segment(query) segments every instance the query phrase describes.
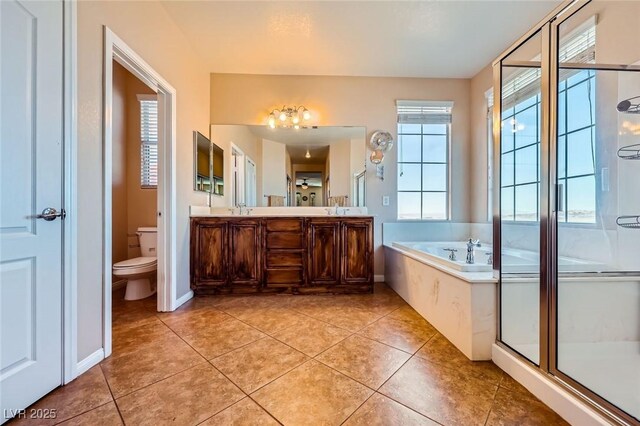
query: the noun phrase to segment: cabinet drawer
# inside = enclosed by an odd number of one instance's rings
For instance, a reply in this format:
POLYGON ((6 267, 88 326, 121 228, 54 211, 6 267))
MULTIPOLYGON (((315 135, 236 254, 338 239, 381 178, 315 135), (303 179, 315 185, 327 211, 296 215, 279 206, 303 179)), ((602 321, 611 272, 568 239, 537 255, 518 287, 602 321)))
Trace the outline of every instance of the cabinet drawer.
POLYGON ((302 267, 303 263, 303 251, 295 251, 291 252, 287 251, 268 251, 266 255, 266 268, 277 267, 302 267))
POLYGON ((300 233, 278 232, 268 232, 266 238, 266 247, 269 249, 299 249, 303 248, 303 235, 300 233))
POLYGON ((301 219, 292 219, 288 218, 286 219, 268 219, 266 223, 266 228, 268 232, 302 232, 303 227, 301 219))
POLYGON ((303 273, 302 269, 266 269, 266 284, 301 284, 303 280, 303 273))

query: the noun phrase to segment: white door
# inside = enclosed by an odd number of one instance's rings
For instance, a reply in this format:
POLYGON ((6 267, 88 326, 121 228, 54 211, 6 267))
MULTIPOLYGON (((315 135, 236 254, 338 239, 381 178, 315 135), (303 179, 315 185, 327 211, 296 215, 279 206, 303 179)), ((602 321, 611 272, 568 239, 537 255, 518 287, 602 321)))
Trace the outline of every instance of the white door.
POLYGON ((62 209, 62 144, 63 18, 61 1, 42 2, 2 0, 0 4, 0 391, 1 424, 18 409, 23 409, 62 383, 62 221, 60 217, 50 216, 51 221, 35 217, 46 208, 62 209))
POLYGON ((245 168, 246 176, 246 205, 252 207, 257 205, 256 201, 257 193, 257 186, 256 165, 254 161, 248 157, 246 157, 246 164, 245 168))

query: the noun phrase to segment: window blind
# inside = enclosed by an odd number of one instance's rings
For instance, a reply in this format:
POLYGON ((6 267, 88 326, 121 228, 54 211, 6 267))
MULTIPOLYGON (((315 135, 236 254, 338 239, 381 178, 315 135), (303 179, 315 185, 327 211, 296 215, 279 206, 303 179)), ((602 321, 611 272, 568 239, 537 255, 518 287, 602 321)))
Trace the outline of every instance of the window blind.
POLYGON ((451 123, 451 116, 454 103, 451 101, 428 101, 406 100, 396 100, 397 112, 397 122, 401 124, 447 124, 451 123))
POLYGON ((141 186, 144 188, 153 188, 157 187, 158 173, 158 105, 157 100, 145 99, 140 99, 141 125, 140 124, 141 136, 141 186))
MULTIPOLYGON (((561 37, 558 58, 560 64, 559 81, 564 81, 579 71, 571 69, 562 69, 562 63, 595 63, 596 51, 596 26, 597 18, 595 15, 566 35, 561 37)), ((520 68, 503 78, 502 95, 503 110, 507 109, 522 101, 530 98, 540 92, 540 82, 541 72, 540 68, 520 68)), ((493 107, 493 93, 491 92, 488 98, 488 106, 493 107)), ((531 61, 540 61, 539 55, 531 61)))

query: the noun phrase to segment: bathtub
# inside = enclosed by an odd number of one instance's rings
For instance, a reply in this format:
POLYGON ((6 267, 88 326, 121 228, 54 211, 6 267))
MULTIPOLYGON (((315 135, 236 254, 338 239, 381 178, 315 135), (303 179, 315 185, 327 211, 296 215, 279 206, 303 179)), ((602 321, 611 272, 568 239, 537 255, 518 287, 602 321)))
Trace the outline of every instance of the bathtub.
MULTIPOLYGON (((474 248, 475 264, 466 264, 466 253, 467 249, 466 242, 452 241, 442 242, 392 242, 393 246, 422 258, 426 261, 462 272, 493 272, 493 265, 488 261, 493 259, 493 246, 484 244, 474 248), (449 260, 450 251, 445 249, 456 250, 455 254, 456 260, 449 260)), ((532 251, 509 248, 502 248, 502 271, 506 273, 539 273, 539 253, 532 251)), ((568 257, 559 257, 558 262, 559 272, 596 272, 602 269, 604 265, 600 263, 568 257)))

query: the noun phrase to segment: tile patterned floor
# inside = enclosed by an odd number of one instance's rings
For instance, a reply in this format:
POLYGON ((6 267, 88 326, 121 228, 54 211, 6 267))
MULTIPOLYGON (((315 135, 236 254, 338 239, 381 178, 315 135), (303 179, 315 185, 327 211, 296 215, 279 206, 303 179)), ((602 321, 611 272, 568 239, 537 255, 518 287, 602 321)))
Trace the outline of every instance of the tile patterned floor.
POLYGON ((546 425, 565 424, 562 419, 491 362, 471 362, 434 328, 384 284, 377 284, 374 295, 225 297, 195 298, 174 313, 156 313, 154 298, 126 303, 119 297, 114 298, 113 319, 113 355, 68 385, 54 391, 36 403, 33 408, 57 408, 59 417, 48 424, 83 425, 315 425, 546 425))

